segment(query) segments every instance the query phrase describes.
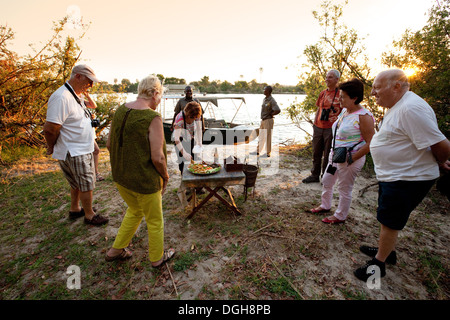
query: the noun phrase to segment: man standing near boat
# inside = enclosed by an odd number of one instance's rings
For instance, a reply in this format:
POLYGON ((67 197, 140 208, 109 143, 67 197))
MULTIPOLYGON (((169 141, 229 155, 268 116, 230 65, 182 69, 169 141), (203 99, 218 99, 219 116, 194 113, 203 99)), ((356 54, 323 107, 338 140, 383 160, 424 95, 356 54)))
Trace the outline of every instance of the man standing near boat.
POLYGON ((201 106, 200 101, 192 96, 193 94, 192 89, 190 86, 186 86, 184 91, 185 95, 185 97, 178 100, 178 101, 174 109, 174 114, 172 123, 171 128, 173 131, 173 126, 175 119, 179 112, 181 112, 189 102, 195 101, 196 102, 201 106))
POLYGON ((342 110, 339 100, 339 91, 337 87, 340 77, 340 72, 333 69, 328 72, 325 81, 328 88, 321 92, 316 103, 318 108, 313 125, 313 138, 312 142, 313 148, 313 167, 311 171, 311 175, 301 181, 304 183, 320 182, 320 176, 323 175, 328 164, 328 160, 332 142, 332 125, 342 110))
POLYGON ((272 87, 267 85, 264 89, 264 93, 265 97, 262 104, 261 111, 261 121, 257 154, 259 155, 266 145, 266 153, 267 157, 270 157, 271 149, 272 137, 272 133, 274 125, 274 116, 280 113, 281 111, 276 101, 271 94, 272 92, 272 87))

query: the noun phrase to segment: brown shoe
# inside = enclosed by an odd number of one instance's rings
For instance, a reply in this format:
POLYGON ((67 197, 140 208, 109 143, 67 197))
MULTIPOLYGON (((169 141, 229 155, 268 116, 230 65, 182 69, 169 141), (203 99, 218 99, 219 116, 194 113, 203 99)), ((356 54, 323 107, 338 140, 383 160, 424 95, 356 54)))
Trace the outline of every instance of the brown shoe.
POLYGON ((108 262, 111 262, 117 260, 126 260, 131 258, 132 256, 132 252, 126 248, 124 248, 121 253, 115 256, 110 256, 106 254, 105 256, 105 260, 108 262))
POLYGON ((84 218, 84 222, 85 224, 89 224, 93 225, 98 226, 105 224, 109 222, 109 219, 102 216, 98 214, 97 214, 91 219, 84 218))

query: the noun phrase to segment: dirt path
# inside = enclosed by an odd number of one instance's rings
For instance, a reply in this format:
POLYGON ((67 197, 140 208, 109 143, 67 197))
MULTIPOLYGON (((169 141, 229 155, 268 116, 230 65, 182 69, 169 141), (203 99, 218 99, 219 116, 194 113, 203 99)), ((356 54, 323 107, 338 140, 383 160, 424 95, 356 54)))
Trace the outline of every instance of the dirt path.
MULTIPOLYGON (((151 299, 216 299, 425 299, 448 299, 450 294, 449 279, 449 226, 447 222, 449 202, 434 189, 412 215, 407 226, 401 233, 397 249, 399 262, 394 266, 387 265, 387 276, 381 280, 381 289, 370 289, 353 275, 353 270, 368 260, 358 249, 361 244, 377 245, 379 225, 376 219, 377 194, 378 190, 375 177, 366 171, 361 173, 356 180, 349 217, 345 224, 334 226, 326 225, 321 222, 323 215, 314 215, 306 211, 319 204, 321 189, 320 183, 304 184, 300 181, 308 175, 311 163, 310 158, 299 156, 298 147, 281 148, 278 159, 268 159, 263 163, 256 182, 255 195, 250 192, 248 200, 244 202, 242 186, 231 188, 243 216, 233 216, 218 200, 211 200, 190 220, 184 219, 186 211, 180 207, 176 192, 180 182, 179 170, 173 162, 169 162, 170 183, 163 201, 165 220, 165 241, 168 246, 176 248, 178 260, 171 264, 171 271, 165 270, 161 282, 152 287, 151 299), (276 171, 270 163, 279 162, 276 171)), ((102 148, 100 170, 107 179, 97 185, 93 200, 102 212, 123 212, 124 205, 110 178, 108 152, 102 148)), ((110 222, 106 228, 90 229, 90 239, 114 238, 121 221, 121 214, 110 216, 110 222)), ((133 244, 134 255, 133 260, 136 265, 147 258, 146 231, 144 223, 139 229, 133 244)), ((10 168, 3 176, 11 177, 25 171, 29 174, 47 170, 58 170, 54 162, 50 161, 50 167, 10 168)), ((146 273, 136 273, 130 281, 131 289, 139 292, 146 291, 146 273)), ((336 192, 334 206, 338 198, 336 192)))

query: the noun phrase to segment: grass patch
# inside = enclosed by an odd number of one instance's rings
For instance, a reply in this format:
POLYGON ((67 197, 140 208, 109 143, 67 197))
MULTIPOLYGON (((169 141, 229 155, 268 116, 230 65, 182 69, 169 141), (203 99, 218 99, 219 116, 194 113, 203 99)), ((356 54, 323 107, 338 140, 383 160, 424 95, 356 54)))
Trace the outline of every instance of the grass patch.
POLYGON ((362 291, 358 291, 347 289, 340 289, 341 292, 346 300, 365 300, 367 299, 367 295, 363 292, 362 291))
POLYGON ((11 165, 19 161, 24 159, 28 159, 36 157, 41 157, 45 155, 46 149, 42 147, 31 147, 24 145, 3 145, 1 149, 1 157, 2 161, 8 165, 11 165))
POLYGON ((423 282, 426 287, 428 292, 434 295, 438 295, 444 298, 443 292, 449 289, 448 276, 450 271, 447 266, 443 263, 441 256, 434 254, 430 253, 429 250, 425 250, 418 254, 418 259, 420 263, 418 272, 424 276, 423 282))
MULTIPOLYGON (((216 198, 209 202, 190 220, 185 219, 187 213, 180 208, 176 190, 180 183, 173 183, 163 198, 165 226, 165 248, 175 247, 177 254, 164 268, 154 269, 148 259, 148 238, 144 220, 129 245, 134 257, 126 261, 105 262, 104 255, 113 243, 126 208, 112 180, 107 157, 101 157, 100 172, 107 178, 96 186, 94 201, 99 213, 107 215, 111 222, 101 227, 86 226, 81 219, 73 221, 67 219, 70 202, 69 186, 60 170, 33 174, 24 166, 25 175, 14 177, 10 169, 0 182, 0 238, 3 244, 0 248, 0 300, 87 300, 110 299, 136 300, 151 299, 223 299, 259 300, 334 299, 416 299, 428 291, 429 299, 446 299, 448 295, 448 264, 445 256, 436 252, 444 252, 445 217, 439 213, 444 207, 439 194, 427 204, 426 214, 415 214, 408 238, 402 241, 402 251, 405 265, 412 260, 418 263, 417 269, 410 272, 400 264, 389 274, 408 279, 415 290, 404 290, 393 285, 396 281, 386 276, 387 293, 370 291, 356 279, 342 275, 353 270, 353 263, 359 263, 362 258, 357 248, 359 244, 367 239, 375 241, 379 226, 368 226, 351 214, 348 224, 336 227, 325 226, 320 221, 322 217, 305 212, 320 198, 320 191, 311 191, 295 181, 300 178, 295 175, 283 182, 283 188, 267 182, 268 177, 257 186, 255 196, 243 201, 242 188, 232 189, 234 198, 243 216, 235 216, 216 198), (81 290, 67 289, 67 267, 77 265, 81 271, 81 290), (417 251, 418 245, 421 250, 412 258, 405 253, 417 251), (339 261, 330 267, 332 254, 339 261), (340 272, 329 273, 331 267, 339 268, 340 272), (290 205, 279 205, 287 199, 290 205)), ((297 149, 293 148, 288 151, 290 159, 286 163, 298 164, 294 168, 310 168, 310 159, 298 157, 297 149)), ((354 200, 351 207, 356 211, 363 205, 354 200)))
POLYGON ((297 299, 301 299, 301 298, 298 294, 284 277, 279 276, 279 277, 272 279, 268 279, 265 284, 265 286, 268 290, 269 292, 274 293, 280 295, 284 295, 297 299))
POLYGON ((195 267, 196 262, 204 260, 208 258, 212 253, 213 252, 207 251, 202 251, 198 252, 191 252, 177 253, 177 258, 174 262, 174 266, 173 267, 175 271, 182 271, 195 267))

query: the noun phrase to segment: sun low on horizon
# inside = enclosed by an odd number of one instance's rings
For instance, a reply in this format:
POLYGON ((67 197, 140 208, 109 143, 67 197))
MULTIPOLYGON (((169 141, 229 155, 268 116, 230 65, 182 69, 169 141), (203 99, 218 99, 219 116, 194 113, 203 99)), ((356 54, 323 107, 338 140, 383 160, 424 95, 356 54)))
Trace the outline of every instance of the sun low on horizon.
MULTIPOLYGON (((14 46, 20 49, 19 55, 29 49, 29 44, 42 44, 51 37, 52 22, 68 17, 66 34, 79 34, 81 25, 89 24, 84 38, 77 43, 82 51, 80 62, 88 64, 95 69, 101 79, 111 83, 116 79, 138 80, 151 73, 162 74, 167 77, 184 78, 187 82, 196 81, 207 75, 211 81, 216 80, 233 82, 242 80, 293 85, 298 83, 304 61, 303 52, 307 46, 317 43, 321 36, 321 28, 313 16, 312 11, 319 9, 322 0, 280 0, 275 4, 266 0, 230 0, 225 3, 220 1, 194 0, 187 2, 179 0, 153 1, 130 0, 126 4, 102 0, 94 1, 85 0, 73 1, 44 0, 40 2, 25 0, 17 0, 3 5, 4 9, 0 14, 1 23, 12 28, 15 33, 14 46)), ((399 38, 407 28, 420 29, 426 22, 425 15, 434 2, 433 0, 380 0, 375 3, 359 0, 349 0, 344 9, 344 21, 349 27, 357 30, 359 35, 366 38, 367 48, 373 64, 379 63, 382 52, 387 51, 392 41, 399 38)))
POLYGON ((421 69, 415 66, 411 67, 410 67, 404 70, 405 74, 408 78, 415 76, 420 70, 421 69))

